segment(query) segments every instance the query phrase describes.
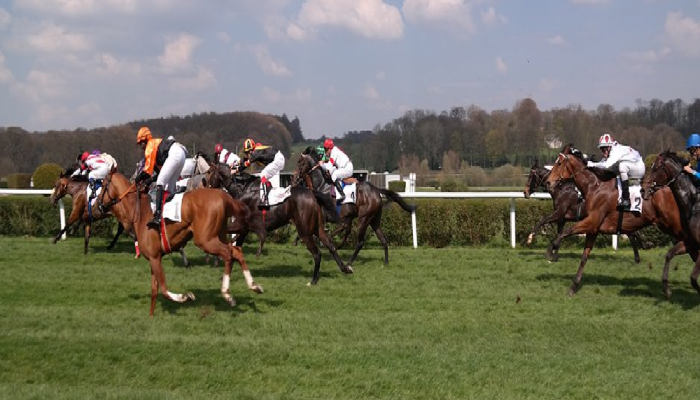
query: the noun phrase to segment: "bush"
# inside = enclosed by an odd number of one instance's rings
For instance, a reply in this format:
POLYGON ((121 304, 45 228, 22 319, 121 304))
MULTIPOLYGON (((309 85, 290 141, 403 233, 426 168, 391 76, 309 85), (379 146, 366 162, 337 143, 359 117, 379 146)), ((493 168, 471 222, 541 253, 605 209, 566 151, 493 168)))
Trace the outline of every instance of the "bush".
POLYGON ((406 182, 404 181, 398 180, 396 181, 390 181, 388 187, 388 189, 393 191, 396 192, 405 192, 406 182))
POLYGON ((32 179, 34 184, 34 188, 39 189, 49 189, 53 188, 56 181, 60 176, 64 169, 60 165, 53 163, 47 163, 41 165, 37 167, 33 174, 32 179))
POLYGON ((26 188, 30 188, 31 184, 31 175, 24 173, 18 173, 14 174, 7 175, 7 180, 8 188, 20 188, 24 189, 26 188))

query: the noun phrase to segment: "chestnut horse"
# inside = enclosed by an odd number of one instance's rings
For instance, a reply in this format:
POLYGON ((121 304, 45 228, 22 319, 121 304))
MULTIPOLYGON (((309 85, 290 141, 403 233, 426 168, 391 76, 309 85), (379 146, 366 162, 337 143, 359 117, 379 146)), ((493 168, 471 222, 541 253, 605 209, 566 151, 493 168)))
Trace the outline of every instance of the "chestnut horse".
MULTIPOLYGON (((627 234, 634 232, 648 225, 655 224, 660 230, 681 241, 686 237, 674 198, 670 190, 659 190, 651 198, 644 200, 641 214, 625 212, 621 215, 617 207, 618 192, 614 173, 594 168, 588 169, 581 153, 569 143, 558 157, 547 179, 548 186, 552 187, 567 179, 572 179, 586 200, 588 214, 586 218, 567 228, 551 242, 554 248, 558 248, 565 237, 577 234, 586 234, 585 245, 577 273, 570 288, 569 295, 573 295, 578 291, 586 262, 599 233, 608 234, 618 234, 618 220, 621 220, 620 232, 627 234)), ((664 266, 664 290, 669 296, 666 266, 664 266)), ((684 248, 683 242, 678 242, 672 250, 684 248)))
MULTIPOLYGON (((544 225, 555 223, 557 224, 557 234, 561 234, 564 228, 566 222, 575 222, 579 221, 587 216, 586 204, 585 200, 580 195, 573 180, 565 180, 559 181, 559 184, 551 187, 546 187, 545 183, 551 171, 540 165, 537 159, 530 169, 530 171, 524 192, 524 198, 529 199, 530 195, 540 189, 545 189, 551 196, 553 203, 553 211, 540 219, 532 229, 527 239, 527 244, 530 245, 536 235, 544 225)), ((640 232, 635 232, 628 236, 633 250, 635 263, 640 263, 639 248, 644 248, 643 239, 640 232)), ((552 254, 552 261, 556 262, 558 259, 558 249, 552 249, 551 244, 547 254, 552 254)))
MULTIPOLYGON (((53 239, 54 245, 60 238, 73 224, 83 222, 84 224, 84 254, 88 254, 88 246, 91 234, 91 222, 111 217, 110 213, 104 213, 97 207, 92 208, 92 216, 90 217, 88 213, 87 200, 87 189, 88 183, 87 178, 83 177, 71 178, 68 173, 65 174, 61 173, 55 184, 49 199, 51 204, 55 206, 59 200, 69 194, 72 199, 72 206, 71 213, 66 224, 53 239)), ((115 236, 107 248, 111 250, 124 230, 123 226, 120 222, 115 236)))
MULTIPOLYGON (((202 188, 184 194, 182 201, 181 222, 165 221, 165 235, 172 250, 183 248, 190 239, 194 239, 194 244, 207 253, 219 256, 225 263, 221 292, 228 305, 235 306, 235 301, 229 292, 230 278, 233 260, 239 263, 249 289, 257 293, 263 293, 263 288, 255 283, 244 259, 242 248, 229 243, 227 234, 231 232, 240 232, 246 228, 256 231, 248 207, 219 190, 202 188), (231 218, 235 218, 233 225, 229 226, 231 218)), ((151 265, 151 301, 149 315, 153 317, 158 289, 165 298, 177 302, 182 303, 195 298, 191 291, 185 294, 173 293, 168 290, 161 260, 166 253, 161 244, 161 237, 157 230, 149 229, 146 224, 152 217, 149 196, 141 196, 139 187, 129 182, 121 173, 113 171, 104 179, 103 189, 98 197, 101 205, 112 212, 119 221, 128 229, 133 229, 139 242, 141 252, 151 265)))
MULTIPOLYGON (((406 203, 400 195, 388 189, 380 189, 368 182, 361 182, 356 182, 356 204, 342 204, 340 211, 341 225, 331 234, 332 238, 344 231, 344 235, 340 247, 345 244, 352 229, 352 223, 354 219, 358 219, 357 235, 358 239, 354 252, 347 264, 352 265, 364 245, 367 228, 371 226, 384 249, 384 265, 388 265, 388 241, 381 229, 381 217, 384 204, 382 195, 389 201, 394 201, 404 210, 410 213, 415 211, 416 207, 406 203)), ((329 174, 320 167, 319 158, 313 147, 307 147, 300 156, 294 173, 293 184, 299 184, 303 178, 307 186, 321 192, 331 200, 336 201, 330 189, 334 186, 329 174)), ((327 216, 328 220, 333 221, 331 217, 327 216)))
MULTIPOLYGON (((205 181, 211 188, 223 188, 234 198, 239 199, 248 206, 253 216, 264 223, 266 232, 271 232, 292 222, 296 228, 298 236, 302 239, 314 260, 314 269, 312 279, 309 284, 314 286, 318 282, 320 275, 321 254, 314 238, 316 236, 330 252, 342 273, 347 274, 353 273, 353 269, 348 265, 343 264, 331 239, 324 228, 322 209, 329 209, 334 212, 332 202, 321 193, 301 187, 291 187, 290 197, 280 204, 271 206, 264 216, 258 208, 260 201, 260 178, 245 173, 239 174, 232 174, 227 164, 213 164, 206 175, 205 181)), ((265 235, 258 234, 260 241, 258 255, 262 249, 265 235)), ((244 241, 246 233, 236 238, 238 245, 244 241)))
POLYGON ((700 260, 697 256, 700 248, 700 214, 697 210, 698 200, 700 192, 692 181, 690 175, 683 172, 683 167, 688 164, 687 160, 683 159, 674 152, 667 151, 658 155, 652 166, 650 171, 643 181, 644 197, 651 196, 663 189, 670 188, 676 201, 681 217, 683 230, 687 236, 686 247, 688 253, 695 262, 690 279, 692 287, 700 294, 700 287, 697 280, 700 273, 700 260))

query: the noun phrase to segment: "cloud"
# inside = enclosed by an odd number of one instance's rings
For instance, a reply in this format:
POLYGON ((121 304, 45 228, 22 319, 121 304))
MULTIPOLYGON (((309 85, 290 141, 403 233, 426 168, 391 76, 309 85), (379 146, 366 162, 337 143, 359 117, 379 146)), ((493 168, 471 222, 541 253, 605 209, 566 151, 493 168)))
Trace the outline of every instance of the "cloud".
POLYGON ((623 53, 621 56, 624 68, 632 72, 647 75, 653 73, 653 64, 664 58, 671 53, 671 49, 667 47, 657 51, 653 50, 641 51, 632 51, 623 53))
POLYGON ((192 67, 192 57, 194 50, 201 41, 195 36, 184 33, 168 41, 165 46, 164 53, 158 57, 159 65, 161 70, 166 73, 170 73, 187 70, 192 67))
POLYGON ((98 1, 94 0, 22 0, 20 1, 15 1, 16 7, 20 8, 51 15, 74 16, 86 16, 109 12, 131 13, 135 11, 138 0, 102 0, 98 1))
POLYGON ((174 78, 171 80, 171 84, 174 88, 182 90, 202 90, 210 88, 216 85, 217 81, 214 73, 210 70, 202 66, 197 67, 198 72, 195 76, 188 78, 174 78))
POLYGON ((14 77, 12 73, 9 69, 5 64, 5 59, 4 55, 0 50, 0 84, 11 83, 14 79, 14 77))
POLYGON ((551 92, 553 91, 559 86, 557 81, 552 79, 542 78, 539 82, 538 87, 540 91, 545 92, 551 92))
POLYGON ((567 43, 565 39, 562 36, 558 35, 554 35, 556 36, 546 38, 547 42, 553 45, 566 45, 567 43))
POLYGON ((382 81, 386 79, 386 72, 384 71, 379 71, 375 76, 376 79, 382 81))
POLYGON ((570 1, 574 4, 587 5, 602 5, 607 4, 611 1, 609 0, 572 0, 570 1))
POLYGON ((0 7, 0 30, 5 29, 10 23, 12 19, 11 15, 4 9, 0 7))
POLYGON ((91 41, 86 36, 79 33, 68 32, 65 28, 50 23, 43 26, 38 33, 27 35, 27 44, 32 48, 41 52, 56 53, 69 53, 89 50, 91 47, 91 41))
POLYGON ((365 88, 364 93, 364 97, 367 99, 371 100, 375 100, 379 99, 380 95, 376 88, 371 85, 367 84, 365 88))
POLYGON ((508 69, 508 68, 502 57, 497 57, 495 62, 496 64, 496 69, 501 73, 507 73, 508 69))
POLYGON ((473 35, 476 31, 476 26, 473 20, 472 14, 471 5, 461 0, 405 0, 403 6, 402 10, 407 20, 412 23, 421 23, 459 31, 463 35, 473 35))
POLYGON ((256 46, 253 51, 257 60, 258 64, 261 68, 265 74, 276 76, 290 76, 293 74, 291 72, 284 64, 277 61, 273 60, 267 48, 263 46, 256 46))
POLYGON ((264 100, 269 104, 292 104, 296 105, 303 104, 309 104, 313 98, 311 89, 298 89, 291 94, 287 95, 265 86, 262 90, 264 100))
POLYGON ((665 32, 669 39, 672 45, 682 53, 688 56, 695 56, 700 55, 700 23, 689 17, 685 17, 681 12, 668 12, 665 24, 665 32))
POLYGON ((25 82, 15 82, 13 85, 13 91, 29 102, 36 103, 43 103, 50 99, 58 98, 64 96, 67 92, 67 86, 63 78, 55 73, 34 69, 29 72, 25 82))
POLYGON ((481 16, 482 22, 487 26, 494 26, 499 24, 505 24, 508 22, 507 18, 501 15, 497 14, 493 7, 489 7, 486 11, 482 11, 481 16))
POLYGON ((95 70, 98 75, 138 75, 141 71, 141 65, 137 62, 131 62, 119 60, 109 53, 102 53, 95 56, 96 69, 95 70))
POLYGON ((306 0, 302 6, 296 21, 289 23, 286 32, 289 38, 296 40, 303 40, 315 36, 319 29, 329 27, 346 29, 355 34, 367 38, 390 39, 396 39, 403 36, 403 22, 399 10, 394 6, 385 3, 381 0, 306 0))

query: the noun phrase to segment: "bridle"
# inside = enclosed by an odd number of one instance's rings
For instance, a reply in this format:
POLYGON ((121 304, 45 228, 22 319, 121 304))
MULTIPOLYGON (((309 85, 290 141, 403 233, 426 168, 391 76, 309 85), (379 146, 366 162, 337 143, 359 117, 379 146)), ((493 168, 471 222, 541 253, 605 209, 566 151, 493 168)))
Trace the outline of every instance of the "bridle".
POLYGON ((542 187, 544 182, 549 176, 551 172, 550 170, 546 170, 546 171, 543 175, 538 174, 538 169, 533 168, 532 170, 531 168, 531 173, 528 180, 528 186, 531 192, 532 192, 538 188, 542 187), (530 184, 533 180, 533 175, 537 177, 538 178, 535 185, 530 184))
MULTIPOLYGON (((102 191, 100 195, 97 200, 98 207, 107 212, 110 208, 119 203, 130 193, 137 192, 137 184, 135 183, 131 184, 124 193, 115 198, 111 198, 109 202, 105 203, 103 200, 105 195, 108 191, 109 187, 112 183, 111 177, 108 181, 103 184, 102 191)), ((134 214, 134 222, 138 217, 137 213, 141 210, 138 203, 140 196, 136 196, 134 214)))
MULTIPOLYGON (((674 177, 664 184, 660 186, 655 180, 651 185, 649 189, 649 195, 653 195, 657 191, 663 189, 664 187, 668 187, 672 184, 680 177, 683 172, 683 168, 680 168, 678 172, 674 177)), ((652 166, 650 173, 650 175, 656 171, 660 169, 664 170, 668 176, 669 175, 664 166, 660 166, 662 167, 657 167, 657 161, 652 166)), ((664 162, 662 165, 666 163, 664 162)))
POLYGON ((305 176, 310 175, 313 171, 321 166, 321 163, 317 162, 314 158, 307 154, 301 154, 302 158, 305 160, 307 165, 311 165, 314 163, 316 164, 309 168, 307 171, 301 172, 298 167, 292 179, 291 186, 298 186, 299 184, 305 176))

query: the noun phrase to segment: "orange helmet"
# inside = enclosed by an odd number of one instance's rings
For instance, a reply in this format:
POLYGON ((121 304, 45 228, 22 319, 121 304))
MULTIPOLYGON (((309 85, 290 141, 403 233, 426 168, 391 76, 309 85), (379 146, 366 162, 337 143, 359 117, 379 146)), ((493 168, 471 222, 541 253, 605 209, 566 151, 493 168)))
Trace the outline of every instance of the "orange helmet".
POLYGON ((610 134, 606 133, 602 135, 601 135, 599 139, 599 143, 598 146, 599 148, 606 147, 612 147, 615 142, 610 134))
POLYGON ((324 149, 331 149, 334 147, 334 143, 332 139, 326 139, 323 144, 324 149))
POLYGON ((147 141, 152 139, 152 135, 149 129, 149 128, 144 126, 139 129, 137 136, 137 144, 147 141))
POLYGON ((254 150, 256 146, 256 145, 252 138, 251 140, 250 138, 244 141, 244 145, 243 148, 245 153, 250 152, 254 150))
POLYGON ((90 155, 90 153, 86 151, 81 154, 80 159, 81 162, 85 162, 90 155))
POLYGON ((221 143, 217 143, 215 146, 215 154, 220 154, 222 152, 223 148, 222 144, 221 143))

